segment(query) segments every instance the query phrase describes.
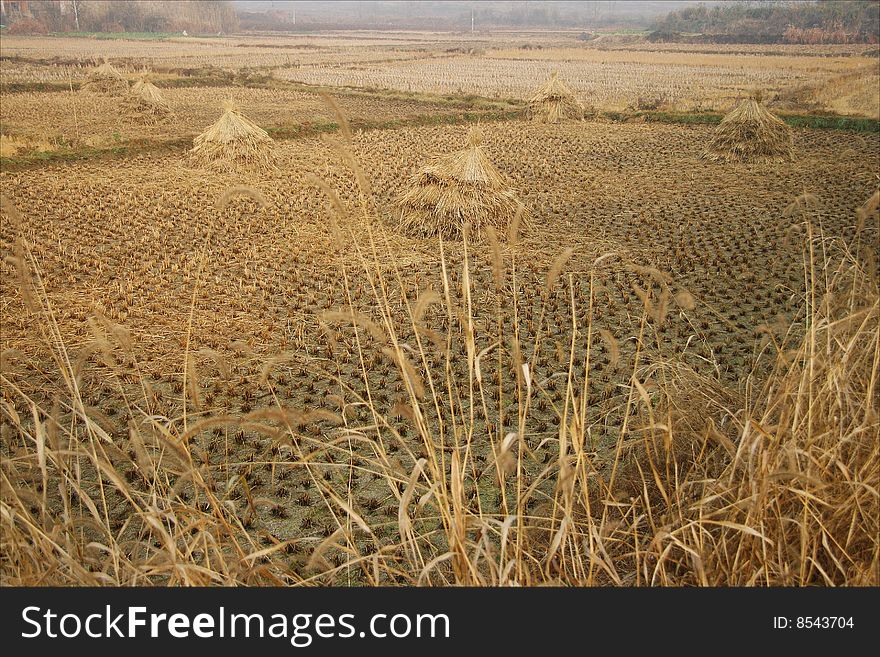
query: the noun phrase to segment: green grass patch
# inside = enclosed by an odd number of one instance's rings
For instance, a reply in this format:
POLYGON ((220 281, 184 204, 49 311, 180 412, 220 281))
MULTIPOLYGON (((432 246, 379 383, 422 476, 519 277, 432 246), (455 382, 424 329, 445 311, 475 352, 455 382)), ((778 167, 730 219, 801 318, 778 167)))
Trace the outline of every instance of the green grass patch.
POLYGON ((97 147, 91 146, 70 146, 49 151, 32 151, 13 156, 0 158, 0 169, 7 171, 17 171, 35 168, 48 164, 127 157, 132 154, 154 151, 179 151, 192 146, 192 137, 184 137, 161 141, 136 139, 132 140, 119 140, 115 143, 97 147))
POLYGON ((74 38, 90 38, 102 40, 138 40, 151 41, 166 40, 173 37, 180 36, 180 33, 150 32, 72 32, 53 32, 48 35, 53 37, 74 38))
MULTIPOLYGON (((871 118, 828 115, 800 114, 780 114, 779 117, 792 127, 814 129, 824 129, 866 133, 880 132, 880 121, 871 118)), ((643 116, 645 121, 650 122, 681 124, 703 124, 714 125, 720 123, 724 115, 719 113, 687 113, 656 111, 617 112, 600 112, 600 115, 613 121, 624 122, 643 116)))
MULTIPOLYGON (((470 112, 439 114, 424 114, 404 119, 372 120, 353 119, 348 122, 352 130, 390 130, 409 127, 436 126, 441 125, 453 125, 480 121, 489 122, 513 120, 521 118, 521 114, 518 110, 474 113, 470 112)), ((334 122, 309 122, 300 124, 266 127, 266 131, 275 139, 281 140, 306 137, 324 133, 336 132, 340 126, 334 122)))
POLYGON ((817 115, 780 114, 780 118, 793 127, 801 127, 815 129, 826 129, 869 133, 880 132, 880 120, 870 118, 817 115))
POLYGON ((50 163, 67 162, 82 160, 88 160, 108 155, 121 155, 127 153, 128 149, 124 146, 114 146, 105 148, 81 147, 73 149, 61 149, 50 151, 35 151, 20 155, 0 158, 0 168, 7 171, 14 170, 19 170, 50 163))
POLYGON ((689 124, 718 124, 724 116, 720 114, 702 113, 674 113, 658 111, 646 111, 634 113, 637 115, 645 116, 646 120, 650 122, 674 123, 689 124))
MULTIPOLYGON (((267 76, 244 73, 237 73, 221 71, 210 71, 205 74, 189 75, 159 79, 156 84, 161 88, 225 87, 272 88, 276 86, 274 80, 267 76)), ((63 81, 31 82, 12 82, 0 83, 0 93, 25 93, 32 92, 54 93, 80 89, 82 82, 75 80, 71 83, 63 81)))
POLYGON ((652 31, 638 28, 619 28, 619 29, 608 31, 600 30, 596 32, 596 36, 613 35, 626 35, 647 36, 652 31))
MULTIPOLYGON (((69 91, 71 87, 70 82, 51 81, 53 82, 5 82, 0 85, 0 94, 39 92, 48 93, 69 91)), ((74 90, 78 90, 80 83, 75 81, 72 85, 74 90)))

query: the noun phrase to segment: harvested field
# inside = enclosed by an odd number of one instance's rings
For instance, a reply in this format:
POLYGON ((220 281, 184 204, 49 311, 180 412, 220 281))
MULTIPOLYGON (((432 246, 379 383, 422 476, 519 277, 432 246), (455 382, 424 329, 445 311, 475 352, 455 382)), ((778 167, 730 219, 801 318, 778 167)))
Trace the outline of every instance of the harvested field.
MULTIPOLYGON (((775 97, 808 92, 817 109, 859 116, 878 116, 874 100, 880 93, 880 69, 876 44, 775 46, 720 44, 617 43, 605 40, 577 44, 575 34, 541 36, 539 49, 533 34, 519 33, 473 36, 451 42, 446 35, 425 33, 415 37, 411 34, 350 36, 240 37, 205 39, 175 38, 152 43, 117 41, 102 42, 97 51, 132 73, 145 65, 161 71, 252 71, 306 84, 375 88, 411 93, 479 95, 496 98, 529 99, 537 81, 556 69, 569 82, 582 102, 609 111, 647 103, 680 110, 730 110, 742 96, 760 87, 775 97), (838 82, 856 72, 859 79, 842 87, 838 82), (827 85, 837 85, 836 93, 828 96, 827 85)), ((8 59, 0 73, 2 83, 44 82, 75 85, 85 79, 96 55, 96 46, 81 39, 5 38, 1 54, 8 59), (47 43, 51 43, 54 58, 43 57, 47 43)))
MULTIPOLYGON (((96 146, 146 139, 165 141, 194 136, 217 118, 217 109, 222 101, 230 98, 263 128, 292 129, 299 127, 332 123, 335 119, 333 113, 317 94, 294 90, 227 87, 165 88, 160 88, 164 98, 175 114, 175 121, 147 127, 120 112, 121 99, 89 96, 74 92, 12 94, 5 96, 1 114, 4 135, 96 146)), ((385 99, 366 96, 342 96, 336 101, 351 121, 405 121, 431 117, 461 115, 462 109, 406 99, 385 99)))
MULTIPOLYGON (((288 408, 312 408, 325 413, 302 427, 309 437, 334 432, 341 408, 352 427, 368 419, 356 403, 365 393, 351 338, 322 329, 323 314, 347 305, 339 274, 340 260, 358 257, 350 247, 336 254, 323 199, 305 179, 315 171, 353 208, 357 205, 357 183, 339 156, 320 139, 277 144, 280 172, 248 181, 269 203, 265 209, 245 197, 217 212, 214 201, 237 179, 214 174, 193 187, 194 170, 167 158, 135 157, 118 164, 65 166, 2 176, 5 193, 24 213, 21 231, 33 248, 49 303, 71 353, 85 353, 96 336, 87 320, 96 312, 126 327, 131 354, 113 356, 116 368, 136 368, 149 384, 155 412, 173 418, 182 412, 179 378, 181 348, 188 340, 195 359, 199 403, 191 413, 245 416, 273 409, 277 395, 288 408)), ((698 151, 710 136, 708 129, 637 125, 537 126, 515 122, 485 126, 485 148, 497 165, 514 179, 535 214, 535 227, 517 247, 522 258, 518 294, 522 347, 532 351, 542 309, 541 283, 563 242, 574 250, 566 267, 579 307, 588 303, 590 263, 609 251, 618 255, 595 282, 605 289, 594 327, 613 336, 619 356, 613 364, 603 348, 590 389, 598 408, 613 406, 633 366, 641 305, 637 290, 651 285, 650 267, 669 275, 674 290, 692 295, 695 307, 669 313, 660 331, 664 342, 656 357, 678 355, 697 371, 728 385, 746 376, 768 335, 780 339, 796 317, 803 288, 802 256, 804 244, 796 213, 786 222, 786 210, 805 189, 815 196, 815 216, 829 236, 852 236, 854 209, 872 192, 877 136, 849 136, 841 156, 839 135, 802 131, 796 137, 797 161, 787 166, 741 166, 706 170, 698 151)), ((321 476, 331 487, 343 483, 333 462, 310 473, 271 465, 274 441, 263 432, 243 430, 227 434, 227 448, 214 452, 211 431, 197 437, 212 467, 252 473, 250 492, 268 502, 246 514, 252 531, 282 540, 315 541, 332 532, 332 518, 314 510, 310 476, 321 476)), ((356 137, 351 149, 369 172, 381 217, 391 216, 393 198, 422 157, 456 141, 460 131, 451 127, 367 132, 356 137)), ((557 423, 553 403, 562 400, 553 376, 564 369, 571 340, 576 360, 584 357, 585 343, 565 326, 567 286, 560 282, 551 292, 549 335, 531 376, 545 382, 549 404, 536 412, 527 439, 536 460, 524 469, 537 477, 557 423)), ((7 376, 36 399, 55 381, 17 292, 14 270, 5 268, 3 290, 5 325, 2 348, 23 354, 7 376)), ((410 292, 442 285, 436 247, 433 240, 396 237, 381 252, 401 270, 401 285, 410 292)), ((126 432, 120 394, 137 395, 140 382, 121 385, 108 378, 107 366, 98 362, 83 369, 83 384, 105 430, 118 437, 126 432)), ((365 473, 346 484, 366 519, 394 541, 384 483, 365 473)), ((472 254, 475 288, 482 297, 474 316, 479 350, 488 349, 495 306, 490 258, 481 250, 472 254)), ((405 389, 377 345, 363 344, 378 402, 390 408, 405 389)), ((356 312, 371 313, 370 278, 355 273, 349 282, 356 312)), ((413 469, 420 446, 390 448, 400 477, 413 469)), ((615 433, 596 427, 592 439, 599 455, 613 449, 615 433)), ((367 239, 366 226, 353 214, 344 224, 356 241, 367 239)), ((450 267, 459 270, 464 253, 453 243, 446 247, 450 267)), ((6 221, 2 249, 14 251, 14 223, 6 221)), ((492 463, 486 444, 473 448, 475 465, 492 463)), ((395 428, 408 436, 404 417, 395 428)))
MULTIPOLYGON (((515 51, 533 36, 454 39, 448 34, 364 34, 101 42, 58 38, 58 58, 117 57, 130 75, 147 64, 173 116, 160 122, 137 123, 120 111, 122 99, 70 90, 4 93, 0 301, 0 449, 4 481, 1 583, 124 585, 877 585, 877 400, 880 131, 791 128, 791 159, 706 162, 703 156, 722 125, 649 123, 637 115, 550 124, 527 119, 524 102, 555 67, 587 106, 635 107, 642 93, 721 107, 757 83, 774 91, 833 80, 864 63, 856 50, 815 46, 766 55, 760 46, 695 54, 658 46, 665 60, 651 65, 646 51, 573 47, 571 35, 547 37, 542 50, 515 51), (213 167, 192 157, 193 138, 219 119, 228 97, 252 123, 224 115, 246 141, 230 155, 272 166, 213 167), (266 80, 183 88, 177 66, 265 66, 266 80), (62 144, 78 159, 41 161, 40 149, 62 144), (296 89, 281 79, 361 89, 296 89), (87 150, 117 144, 113 160, 87 150), (797 549, 766 551, 764 537, 797 549), (443 51, 490 47, 483 55, 443 51), (416 216, 436 210, 431 227, 416 216)), ((35 58, 47 38, 4 38, 3 55, 35 58)), ((36 81, 52 67, 27 60, 2 79, 36 81)), ((862 93, 876 77, 859 76, 862 93)))
MULTIPOLYGON (((699 298, 720 297, 734 302, 755 285, 746 273, 759 257, 763 268, 779 269, 779 279, 762 275, 761 287, 779 303, 722 306, 706 316, 721 344, 727 337, 725 321, 742 314, 747 335, 785 310, 780 289, 796 289, 801 278, 801 240, 784 238, 791 225, 778 219, 804 191, 816 197, 816 214, 831 235, 845 234, 857 207, 871 194, 879 137, 849 134, 840 149, 841 134, 799 130, 795 137, 796 160, 783 168, 773 163, 708 168, 699 155, 713 133, 710 127, 599 124, 543 126, 509 122, 483 126, 483 147, 497 168, 507 174, 535 215, 535 230, 523 236, 521 249, 531 255, 535 277, 551 265, 561 239, 574 248, 571 264, 585 269, 597 256, 618 249, 635 263, 664 270, 699 298), (725 193, 724 205, 712 200, 725 193)), ((98 302, 112 320, 158 329, 164 322, 145 304, 133 303, 121 289, 98 285, 108 267, 143 270, 122 286, 147 290, 139 282, 149 280, 159 287, 148 294, 157 310, 173 319, 186 309, 189 291, 179 287, 197 264, 186 255, 206 229, 204 214, 216 215, 214 260, 223 261, 223 274, 205 290, 205 303, 229 304, 229 317, 274 290, 279 294, 307 275, 296 262, 319 264, 319 254, 330 251, 331 233, 325 219, 325 199, 306 182, 307 173, 317 173, 351 206, 357 206, 357 184, 341 157, 320 138, 276 144, 278 172, 245 179, 269 199, 269 207, 261 211, 243 199, 232 204, 246 217, 240 222, 232 207, 219 214, 212 211, 216 200, 240 178, 213 173, 193 187, 198 170, 187 166, 185 157, 141 156, 110 164, 54 165, 38 171, 2 174, 5 195, 25 212, 27 231, 37 253, 51 256, 60 243, 56 266, 45 265, 47 292, 64 294, 68 284, 61 272, 66 268, 82 290, 55 302, 77 325, 86 319, 91 303, 98 302), (142 241, 125 238, 132 220, 142 241), (93 244, 100 244, 107 257, 95 259, 93 244), (267 266, 279 276, 261 280, 267 266), (113 228, 113 216, 125 221, 113 228), (223 248, 236 249, 223 258, 223 248)), ((434 154, 461 143, 462 129, 454 126, 365 132, 356 137, 351 148, 368 173, 382 217, 393 218, 395 198, 407 190, 406 178, 434 154)), ((226 340, 278 324, 289 314, 304 319, 313 312, 266 299, 264 316, 242 317, 225 332, 210 316, 196 317, 196 337, 214 343, 213 330, 226 340)), ((435 240, 396 237, 397 261, 419 263, 435 254, 435 240)), ((8 324, 3 346, 20 348, 29 324, 25 322, 17 339, 8 324)), ((323 292, 319 311, 342 302, 339 288, 323 292)), ((12 224, 5 224, 4 248, 12 249, 12 224)), ((740 376, 734 359, 722 369, 734 379, 740 376)), ((366 226, 356 220, 348 227, 364 239, 366 226)), ((156 330, 160 341, 145 350, 156 355, 167 332, 156 330)), ((6 298, 14 297, 14 279, 6 277, 6 298)), ((742 358, 754 347, 747 341, 737 347, 742 358)), ((328 261, 326 275, 332 279, 333 260, 328 261)), ((269 355, 272 342, 259 342, 269 355)), ((178 346, 165 342, 172 355, 178 346)))
MULTIPOLYGON (((642 51, 607 51, 583 49, 550 49, 538 52, 514 50, 490 51, 483 57, 461 56, 432 59, 406 60, 373 65, 342 66, 317 64, 277 69, 276 74, 279 78, 312 84, 382 88, 410 92, 477 94, 484 96, 528 99, 533 92, 535 81, 546 78, 554 69, 568 82, 583 103, 605 109, 623 109, 637 104, 640 99, 645 103, 658 103, 670 109, 690 110, 696 108, 727 109, 742 95, 758 87, 778 93, 862 67, 866 69, 873 88, 880 94, 880 70, 875 59, 856 56, 842 58, 671 54, 642 51)), ((863 103, 855 113, 876 116, 874 103, 863 103)))

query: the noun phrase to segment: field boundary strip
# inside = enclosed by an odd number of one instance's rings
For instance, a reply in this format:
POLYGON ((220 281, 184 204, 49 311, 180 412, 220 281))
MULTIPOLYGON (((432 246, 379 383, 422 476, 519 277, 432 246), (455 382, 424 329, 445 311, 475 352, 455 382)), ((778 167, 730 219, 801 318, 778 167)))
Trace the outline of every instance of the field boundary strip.
MULTIPOLYGON (((45 152, 33 152, 17 156, 0 158, 0 166, 5 171, 19 171, 53 163, 117 158, 135 154, 168 151, 184 151, 191 147, 194 134, 166 140, 129 140, 104 147, 90 147, 70 148, 45 152)), ((488 123, 521 119, 521 112, 517 110, 494 112, 465 112, 453 114, 427 114, 405 119, 369 121, 355 119, 348 121, 353 130, 390 130, 413 127, 465 124, 477 121, 488 123)), ((305 138, 338 131, 339 125, 334 122, 304 123, 296 126, 269 126, 263 127, 275 141, 285 141, 305 138)))
MULTIPOLYGON (((153 152, 187 150, 191 145, 194 134, 166 140, 129 140, 104 147, 85 147, 44 152, 33 152, 17 156, 0 158, 0 166, 5 171, 17 171, 37 167, 51 163, 103 159, 153 152)), ((456 125, 475 122, 527 121, 522 111, 516 109, 503 111, 481 111, 450 114, 426 114, 406 119, 368 121, 355 119, 349 122, 353 130, 391 130, 410 127, 456 125)), ((880 123, 877 119, 816 115, 778 114, 787 124, 798 128, 855 132, 880 132, 880 123)), ((639 121, 671 124, 714 125, 719 123, 723 115, 704 113, 671 113, 655 111, 617 112, 598 112, 598 117, 615 123, 639 121)), ((283 141, 300 139, 337 131, 339 127, 335 121, 287 126, 268 126, 264 128, 274 140, 283 141)))
MULTIPOLYGON (((838 115, 818 114, 803 114, 776 112, 777 116, 792 127, 812 129, 826 129, 856 132, 880 132, 880 120, 867 117, 855 117, 838 115)), ((678 124, 700 124, 717 125, 724 117, 724 113, 694 112, 634 111, 605 111, 598 114, 603 117, 618 122, 642 118, 647 122, 678 124)))

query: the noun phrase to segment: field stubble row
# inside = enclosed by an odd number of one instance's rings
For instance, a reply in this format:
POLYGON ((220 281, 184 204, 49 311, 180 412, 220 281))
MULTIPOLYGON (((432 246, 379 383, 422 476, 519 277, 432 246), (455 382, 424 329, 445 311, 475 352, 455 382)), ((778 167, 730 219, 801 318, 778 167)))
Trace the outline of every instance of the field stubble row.
MULTIPOLYGON (((126 404, 140 397, 150 413, 169 418, 190 414, 241 418, 241 429, 203 428, 189 439, 207 471, 217 473, 216 491, 232 501, 243 527, 270 546, 290 541, 294 571, 305 573, 314 546, 335 536, 339 518, 315 503, 328 491, 344 494, 376 531, 375 540, 392 545, 403 531, 385 478, 372 475, 370 445, 351 440, 376 420, 363 400, 368 380, 375 405, 392 410, 387 468, 404 483, 421 458, 435 458, 420 441, 407 400, 408 385, 371 330, 356 334, 333 319, 333 311, 350 308, 376 322, 375 286, 384 279, 400 341, 412 345, 417 341, 400 298, 445 293, 436 243, 394 235, 392 202, 410 172, 430 154, 456 147, 463 134, 457 127, 435 127, 358 133, 350 147, 368 174, 368 197, 331 141, 319 138, 276 144, 276 171, 244 181, 267 199, 265 208, 246 196, 216 210, 217 197, 242 179, 192 170, 181 161, 139 155, 114 164, 85 163, 3 175, 4 194, 23 212, 20 220, 3 222, 2 251, 16 253, 15 232, 29 242, 62 337, 76 361, 90 415, 119 445, 127 445, 126 404), (286 447, 266 424, 278 402, 292 413, 313 467, 284 468, 286 447), (344 245, 334 240, 326 198, 307 181, 310 173, 327 182, 348 209, 343 226, 351 235, 344 245), (378 235, 379 259, 363 272, 351 266, 378 235), (339 276, 343 260, 350 266, 346 285, 339 276)), ((877 135, 844 135, 799 130, 796 139, 797 160, 791 164, 710 166, 697 157, 710 128, 651 125, 538 126, 518 122, 484 125, 486 153, 513 181, 534 214, 534 228, 517 244, 518 278, 498 287, 490 248, 444 245, 453 305, 472 308, 476 352, 493 354, 483 365, 486 378, 499 381, 498 407, 476 430, 500 435, 516 421, 515 353, 491 350, 497 320, 529 353, 541 344, 530 375, 543 391, 530 419, 522 477, 539 485, 557 427, 569 355, 583 359, 587 336, 574 333, 569 314, 589 316, 596 335, 588 406, 603 423, 592 427, 590 448, 602 453, 614 446, 620 391, 633 367, 646 305, 651 306, 656 343, 640 345, 653 358, 677 361, 720 385, 748 376, 756 352, 785 337, 804 291, 802 218, 807 209, 829 235, 852 236, 854 211, 875 188, 877 135), (519 326, 512 325, 512 301, 517 300, 519 326), (558 260, 562 246, 573 248, 567 260, 558 260)), ((4 373, 18 388, 51 407, 44 395, 60 384, 19 294, 17 273, 8 260, 3 264, 4 373)), ((511 491, 493 488, 493 447, 479 442, 466 460, 475 471, 465 494, 479 497, 485 514, 499 513, 511 491)), ((449 323, 444 301, 423 311, 426 335, 452 335, 453 368, 467 364, 467 339, 449 323)), ((442 409, 467 396, 467 371, 456 371, 454 388, 438 392, 422 411, 432 427, 454 422, 442 409)), ((444 349, 427 338, 426 369, 443 379, 444 349)), ((551 514, 539 501, 554 494, 547 480, 529 509, 536 518, 551 514)), ((325 553, 328 568, 345 563, 346 551, 332 546, 325 553)), ((110 523, 123 535, 127 526, 123 503, 110 523)), ((429 537, 438 523, 427 519, 417 530, 429 537)), ((340 572, 326 579, 340 584, 353 575, 340 572)), ((19 416, 29 411, 10 400, 19 416)))

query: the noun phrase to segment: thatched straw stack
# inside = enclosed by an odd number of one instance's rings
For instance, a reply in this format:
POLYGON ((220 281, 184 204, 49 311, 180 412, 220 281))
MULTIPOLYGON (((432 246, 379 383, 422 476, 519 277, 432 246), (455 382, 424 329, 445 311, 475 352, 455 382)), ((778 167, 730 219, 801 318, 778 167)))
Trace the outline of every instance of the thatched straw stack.
POLYGON ((133 93, 137 93, 142 86, 147 82, 151 82, 152 78, 150 70, 144 67, 140 73, 137 78, 130 91, 133 93))
POLYGON ((267 168, 271 166, 270 154, 273 141, 267 132, 245 117, 236 109, 231 101, 225 101, 223 105, 224 113, 217 122, 208 128, 194 139, 194 146, 189 153, 196 164, 224 171, 234 171, 240 168, 250 168, 254 169, 267 168))
POLYGON ((493 226, 503 238, 516 214, 520 214, 520 225, 524 228, 528 220, 528 212, 507 180, 496 170, 481 148, 481 137, 477 128, 471 128, 465 149, 434 158, 410 178, 411 189, 398 198, 401 230, 409 234, 422 237, 440 235, 448 239, 462 239, 465 225, 470 225, 469 236, 478 239, 487 227, 493 226))
POLYGON ((793 158, 793 141, 790 127, 763 106, 760 93, 756 93, 753 97, 745 100, 723 118, 717 127, 712 141, 703 154, 704 158, 714 161, 769 161, 793 158))
POLYGON ((169 103, 163 97, 159 88, 154 85, 147 74, 143 74, 132 88, 123 104, 126 113, 135 120, 145 123, 157 123, 169 119, 174 115, 169 103))
POLYGON ((528 114, 535 120, 546 123, 556 123, 567 120, 583 120, 585 108, 577 99, 574 91, 559 79, 557 71, 553 71, 550 77, 528 101, 528 114))
POLYGON ((121 72, 112 65, 106 58, 103 63, 90 72, 85 83, 81 86, 81 90, 96 93, 115 95, 123 95, 127 93, 129 88, 128 82, 121 72))

